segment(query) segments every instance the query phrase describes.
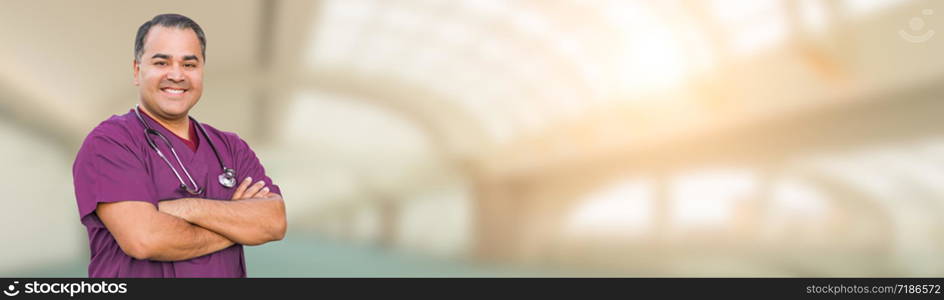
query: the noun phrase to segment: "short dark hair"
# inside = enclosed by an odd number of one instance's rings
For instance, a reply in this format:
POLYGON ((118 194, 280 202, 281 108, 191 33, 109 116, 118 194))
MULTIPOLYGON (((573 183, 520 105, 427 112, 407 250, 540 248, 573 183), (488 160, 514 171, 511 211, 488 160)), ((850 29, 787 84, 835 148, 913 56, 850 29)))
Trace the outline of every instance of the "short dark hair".
POLYGON ((184 29, 188 28, 194 31, 201 44, 201 53, 205 61, 206 57, 205 53, 206 47, 206 40, 205 35, 201 27, 193 20, 185 16, 178 14, 160 14, 140 26, 135 39, 134 52, 135 61, 139 62, 144 51, 143 47, 149 31, 153 26, 157 25, 163 27, 175 27, 180 29, 184 29))

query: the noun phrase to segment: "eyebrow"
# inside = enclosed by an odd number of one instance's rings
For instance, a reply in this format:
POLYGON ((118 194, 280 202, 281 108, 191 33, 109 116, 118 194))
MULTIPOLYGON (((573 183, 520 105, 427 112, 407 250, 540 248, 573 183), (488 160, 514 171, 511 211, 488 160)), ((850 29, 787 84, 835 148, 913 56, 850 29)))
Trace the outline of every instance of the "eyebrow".
MULTIPOLYGON (((174 56, 166 54, 159 53, 152 56, 152 59, 170 59, 174 56)), ((199 58, 195 55, 188 55, 183 57, 184 62, 185 61, 190 60, 195 60, 199 62, 199 58)))

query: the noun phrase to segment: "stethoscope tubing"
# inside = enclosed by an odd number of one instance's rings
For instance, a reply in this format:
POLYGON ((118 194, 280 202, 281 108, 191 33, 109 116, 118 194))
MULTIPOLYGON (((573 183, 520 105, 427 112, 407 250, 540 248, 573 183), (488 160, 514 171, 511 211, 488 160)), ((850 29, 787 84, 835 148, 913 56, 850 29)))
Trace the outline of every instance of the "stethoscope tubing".
MULTIPOLYGON (((197 195, 202 194, 203 190, 198 185, 182 162, 169 140, 162 134, 148 125, 140 114, 139 109, 139 105, 135 105, 135 114, 145 128, 145 137, 148 144, 169 167, 181 184, 181 188, 193 195, 197 195), (152 134, 158 136, 166 145, 173 155, 181 169, 187 177, 194 188, 192 189, 187 185, 180 174, 159 148, 155 142, 150 138, 152 134)), ((197 126, 206 139, 219 163, 223 173, 220 177, 220 184, 231 189, 235 171, 226 167, 217 149, 203 126, 192 117, 188 116, 197 126), (223 182, 225 177, 226 183, 223 182)))

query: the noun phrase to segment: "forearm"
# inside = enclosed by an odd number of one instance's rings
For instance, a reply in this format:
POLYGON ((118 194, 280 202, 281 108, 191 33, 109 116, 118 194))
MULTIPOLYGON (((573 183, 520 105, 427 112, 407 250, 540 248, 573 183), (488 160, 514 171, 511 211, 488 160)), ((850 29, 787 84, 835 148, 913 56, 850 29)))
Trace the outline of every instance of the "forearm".
POLYGON ((271 194, 267 197, 228 201, 194 198, 186 198, 161 202, 160 210, 217 233, 239 244, 252 245, 257 245, 284 238, 286 227, 284 202, 278 194, 271 194))
POLYGON ((185 260, 209 254, 227 248, 235 243, 231 240, 213 231, 189 223, 183 219, 161 212, 156 212, 152 220, 154 224, 147 247, 147 258, 151 260, 164 261, 174 261, 185 260))

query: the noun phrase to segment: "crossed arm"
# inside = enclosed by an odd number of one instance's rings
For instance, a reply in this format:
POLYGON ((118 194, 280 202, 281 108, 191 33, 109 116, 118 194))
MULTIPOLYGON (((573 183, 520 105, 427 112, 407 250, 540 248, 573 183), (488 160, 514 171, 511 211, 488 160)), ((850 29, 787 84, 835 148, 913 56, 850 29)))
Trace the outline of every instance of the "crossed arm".
POLYGON ((251 185, 251 178, 246 178, 237 189, 230 201, 190 198, 163 201, 156 207, 150 203, 138 201, 127 201, 99 204, 95 211, 126 254, 135 258, 163 261, 185 260, 222 250, 236 243, 250 245, 256 245, 282 239, 286 230, 284 203, 280 195, 269 192, 262 181, 251 185))
POLYGON ((235 192, 233 198, 238 201, 221 201, 196 198, 185 198, 159 202, 159 211, 178 217, 199 226, 220 234, 239 244, 250 245, 259 245, 270 241, 281 240, 284 236, 286 229, 284 203, 280 195, 273 193, 269 193, 268 187, 264 187, 262 180, 249 187, 252 179, 247 177, 235 192))

